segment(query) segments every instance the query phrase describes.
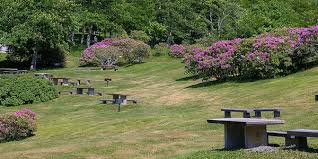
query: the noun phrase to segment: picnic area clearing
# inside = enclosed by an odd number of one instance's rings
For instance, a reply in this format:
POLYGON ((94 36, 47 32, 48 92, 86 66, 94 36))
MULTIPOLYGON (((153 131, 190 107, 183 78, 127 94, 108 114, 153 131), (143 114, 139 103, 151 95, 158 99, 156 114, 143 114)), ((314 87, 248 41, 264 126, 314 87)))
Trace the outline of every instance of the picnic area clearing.
MULTIPOLYGON (((75 58, 68 57, 70 67, 39 71, 52 74, 57 77, 68 77, 74 79, 86 78, 91 80, 91 85, 99 91, 106 94, 120 92, 130 94, 138 100, 138 104, 130 104, 122 107, 121 112, 117 113, 117 107, 102 104, 99 100, 104 98, 98 96, 62 95, 58 98, 48 102, 14 107, 1 107, 1 113, 10 112, 26 107, 38 113, 38 129, 35 136, 23 140, 4 143, 0 143, 0 158, 12 159, 19 158, 142 158, 268 158, 318 158, 318 151, 318 141, 315 137, 309 140, 309 152, 301 151, 280 149, 276 152, 264 153, 247 152, 243 150, 229 151, 224 151, 223 124, 207 124, 206 119, 215 118, 223 118, 224 114, 220 110, 228 107, 243 108, 273 108, 278 107, 283 109, 281 119, 287 122, 283 124, 270 126, 268 130, 284 131, 298 128, 309 129, 318 129, 317 121, 318 117, 318 104, 314 99, 314 95, 318 90, 318 67, 284 77, 275 79, 261 80, 254 82, 203 82, 199 80, 194 81, 184 73, 184 66, 179 60, 164 56, 165 57, 152 57, 144 63, 126 67, 121 67, 118 71, 106 70, 85 70, 77 69, 75 58), (107 76, 112 78, 111 84, 107 87, 104 80, 107 76)), ((284 138, 270 138, 271 143, 284 144, 284 138)), ((273 112, 263 112, 262 117, 273 118, 273 112)), ((242 113, 233 113, 232 117, 242 117, 242 113)), ((61 91, 71 89, 67 87, 58 86, 61 91)))

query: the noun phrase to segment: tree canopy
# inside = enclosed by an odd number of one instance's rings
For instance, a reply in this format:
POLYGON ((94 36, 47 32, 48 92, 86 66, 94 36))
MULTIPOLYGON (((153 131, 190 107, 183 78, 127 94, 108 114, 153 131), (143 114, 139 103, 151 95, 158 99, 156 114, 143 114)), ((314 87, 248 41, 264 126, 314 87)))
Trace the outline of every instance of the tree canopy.
POLYGON ((41 54, 41 52, 53 52, 49 49, 59 50, 67 48, 67 44, 72 45, 85 44, 89 46, 97 40, 108 37, 127 37, 132 34, 141 33, 147 33, 143 37, 149 37, 148 43, 153 46, 161 42, 169 44, 180 43, 194 43, 200 39, 205 38, 210 38, 211 40, 230 39, 237 37, 249 37, 261 33, 277 29, 283 27, 294 27, 314 25, 318 23, 318 5, 316 0, 202 0, 46 0, 42 1, 30 0, 0 0, 1 3, 0 10, 1 15, 0 20, 0 43, 8 45, 12 48, 13 52, 21 57, 30 59, 35 50, 41 54))

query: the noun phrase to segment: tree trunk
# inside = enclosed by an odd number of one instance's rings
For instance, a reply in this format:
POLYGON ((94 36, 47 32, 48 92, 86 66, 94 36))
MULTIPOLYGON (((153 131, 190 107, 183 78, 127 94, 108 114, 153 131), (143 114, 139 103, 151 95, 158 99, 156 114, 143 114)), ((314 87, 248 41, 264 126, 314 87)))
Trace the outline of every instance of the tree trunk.
POLYGON ((37 52, 35 47, 32 48, 33 51, 31 65, 30 70, 36 70, 37 58, 37 52))
POLYGON ((85 30, 85 28, 83 28, 82 33, 81 40, 81 44, 85 43, 84 42, 85 30))
POLYGON ((71 32, 71 42, 74 46, 75 45, 74 36, 74 32, 71 32))
POLYGON ((90 47, 91 41, 92 29, 92 25, 89 29, 89 32, 87 36, 87 47, 90 47))
POLYGON ((214 29, 213 23, 212 10, 210 7, 209 13, 210 27, 210 33, 212 33, 214 29))

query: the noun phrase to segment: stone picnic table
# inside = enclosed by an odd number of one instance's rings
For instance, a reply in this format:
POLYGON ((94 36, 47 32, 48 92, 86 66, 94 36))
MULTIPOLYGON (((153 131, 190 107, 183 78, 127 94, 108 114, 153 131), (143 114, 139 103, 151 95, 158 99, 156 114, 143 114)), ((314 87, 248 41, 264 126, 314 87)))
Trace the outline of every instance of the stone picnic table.
POLYGON ((105 78, 104 81, 106 81, 107 87, 109 86, 109 82, 113 80, 110 78, 105 78))
POLYGON ((112 95, 113 96, 112 100, 113 98, 113 104, 116 104, 127 105, 127 96, 130 96, 126 94, 112 93, 107 95, 112 95))
POLYGON ((36 77, 40 77, 44 78, 49 79, 53 77, 53 75, 49 73, 34 73, 33 76, 36 77))
POLYGON ((285 122, 284 120, 270 119, 247 118, 246 118, 220 118, 216 119, 208 119, 207 122, 210 123, 220 124, 224 124, 224 148, 227 149, 250 148, 261 146, 265 146, 268 145, 267 129, 267 125, 282 124, 286 123, 285 122))
POLYGON ((62 77, 51 77, 50 80, 52 80, 54 84, 55 85, 59 85, 59 80, 62 80, 61 86, 63 83, 64 85, 68 85, 69 83, 70 78, 62 77))
POLYGON ((29 71, 26 70, 20 70, 16 68, 0 68, 0 74, 12 74, 25 73, 29 71))
POLYGON ((95 92, 95 88, 91 87, 77 87, 76 90, 76 94, 83 95, 84 89, 87 89, 87 94, 90 96, 94 96, 95 92))

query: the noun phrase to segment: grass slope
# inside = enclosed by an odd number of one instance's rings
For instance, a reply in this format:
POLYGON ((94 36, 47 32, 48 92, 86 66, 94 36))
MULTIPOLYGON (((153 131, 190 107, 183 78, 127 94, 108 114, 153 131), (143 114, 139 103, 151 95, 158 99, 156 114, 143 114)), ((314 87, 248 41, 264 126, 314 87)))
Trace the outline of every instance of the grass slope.
MULTIPOLYGON (((23 107, 30 108, 39 113, 38 124, 38 130, 35 136, 21 141, 0 143, 0 158, 12 159, 19 158, 104 158, 108 159, 121 158, 253 158, 317 158, 318 154, 314 153, 318 147, 318 139, 309 139, 310 147, 314 148, 310 152, 292 151, 283 150, 273 153, 252 153, 241 150, 235 151, 223 151, 223 125, 206 124, 206 119, 213 117, 222 117, 223 115, 219 108, 226 107, 246 108, 279 107, 284 109, 281 117, 288 122, 283 125, 268 126, 270 130, 286 130, 296 128, 305 128, 318 129, 318 107, 313 98, 318 86, 318 67, 288 76, 276 79, 242 83, 233 82, 217 83, 210 82, 205 84, 185 78, 183 66, 178 60, 167 57, 152 58, 143 64, 120 68, 118 72, 111 71, 89 70, 82 68, 73 68, 76 66, 75 57, 70 57, 69 68, 41 71, 52 73, 56 76, 65 76, 75 78, 87 78, 95 81, 91 84, 101 92, 108 93, 120 92, 131 94, 141 102, 136 105, 129 105, 122 108, 122 112, 117 113, 114 105, 103 105, 98 102, 100 97, 77 96, 63 95, 56 99, 45 103, 12 107, 1 107, 0 113, 14 111, 23 107), (103 78, 112 77, 113 81, 107 88, 103 78)), ((283 144, 283 140, 279 138, 272 138, 271 142, 283 144)))

